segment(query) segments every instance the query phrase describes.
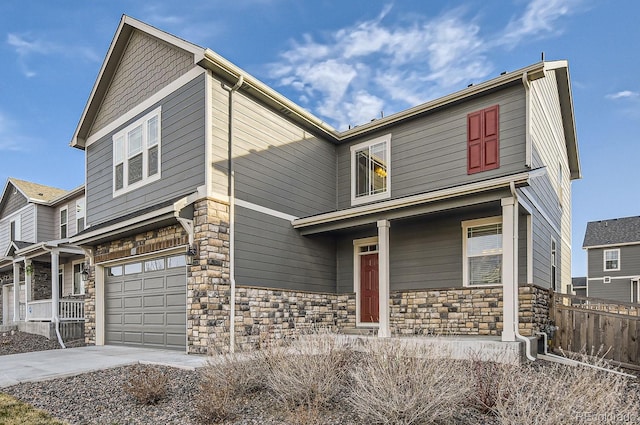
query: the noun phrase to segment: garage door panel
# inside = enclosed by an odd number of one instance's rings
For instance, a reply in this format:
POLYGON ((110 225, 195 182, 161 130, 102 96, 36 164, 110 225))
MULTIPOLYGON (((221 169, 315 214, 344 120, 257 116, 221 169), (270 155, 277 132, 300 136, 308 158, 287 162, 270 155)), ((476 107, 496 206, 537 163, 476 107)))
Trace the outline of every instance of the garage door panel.
POLYGON ((167 294, 166 297, 166 305, 169 307, 176 307, 186 305, 186 301, 185 294, 183 293, 181 294, 167 294))
POLYGON ((137 279, 135 280, 131 280, 125 281, 124 286, 124 291, 127 292, 139 292, 142 288, 142 279, 137 279))
POLYGON ((164 277, 155 277, 153 278, 145 278, 144 281, 144 289, 145 291, 150 290, 156 290, 160 289, 160 290, 164 289, 164 281, 165 281, 164 277))
POLYGON ((159 313, 144 313, 144 324, 147 325, 165 325, 165 313, 161 312, 157 312, 159 313))
POLYGON ((179 325, 186 326, 186 314, 182 313, 166 313, 166 320, 167 324, 174 325, 179 325))
POLYGON ((145 309, 147 307, 161 307, 165 306, 165 297, 164 293, 159 295, 145 295, 143 301, 145 309))
POLYGON ((109 294, 118 294, 122 292, 123 284, 122 282, 111 282, 106 285, 106 293, 109 294))
POLYGON ((121 298, 107 298, 105 304, 108 311, 115 309, 122 309, 124 304, 123 301, 125 301, 121 298))
POLYGON ((132 313, 127 313, 123 315, 124 319, 124 324, 127 325, 142 325, 142 314, 140 313, 130 314, 132 313))
MULTIPOLYGON (((105 331, 106 343, 142 346, 149 346, 184 350, 186 343, 186 267, 163 269, 159 267, 148 271, 142 270, 134 275, 109 276, 105 274, 105 317, 106 327, 105 331)), ((166 265, 166 260, 161 256, 152 260, 166 265)))
POLYGON ((170 275, 166 276, 166 287, 169 288, 182 288, 185 284, 186 277, 185 274, 172 274, 174 275, 170 275))
POLYGON ((140 296, 129 296, 124 298, 123 299, 124 308, 126 309, 138 309, 142 307, 142 297, 140 296))

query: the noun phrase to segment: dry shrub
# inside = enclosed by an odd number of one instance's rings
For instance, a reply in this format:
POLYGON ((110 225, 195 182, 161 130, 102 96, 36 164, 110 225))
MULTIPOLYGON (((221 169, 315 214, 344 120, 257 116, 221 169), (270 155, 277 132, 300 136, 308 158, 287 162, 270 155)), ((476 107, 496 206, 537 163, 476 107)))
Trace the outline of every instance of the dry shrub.
POLYGON ((166 397, 167 391, 168 378, 159 367, 151 366, 136 366, 130 373, 129 380, 123 384, 123 390, 134 398, 139 404, 148 405, 156 404, 166 397))
POLYGON ((426 347, 402 345, 398 340, 371 342, 363 359, 352 371, 352 391, 348 399, 356 413, 368 423, 397 424, 451 423, 462 410, 470 392, 470 387, 463 362, 439 358, 426 347))
MULTIPOLYGON (((503 376, 494 410, 497 417, 502 424, 516 425, 535 424, 543 425, 597 423, 601 424, 634 422, 640 418, 640 398, 637 391, 632 389, 632 382, 625 376, 602 371, 585 366, 569 366, 557 363, 537 362, 515 367, 510 373, 503 376)), ((606 362, 599 360, 597 366, 606 366, 606 362)))
POLYGON ((495 406, 500 393, 500 386, 504 378, 505 373, 512 367, 501 362, 499 358, 496 358, 491 361, 482 358, 481 353, 472 351, 469 355, 468 371, 471 381, 470 405, 483 413, 490 413, 495 406))
POLYGON ((284 404, 289 411, 299 411, 300 407, 307 409, 307 413, 318 411, 325 407, 338 398, 345 391, 346 385, 347 372, 353 360, 354 353, 349 347, 345 347, 336 340, 335 335, 319 333, 315 335, 304 336, 293 342, 287 347, 268 350, 264 358, 267 371, 265 378, 265 384, 272 397, 276 400, 284 404))
POLYGON ((197 418, 204 423, 219 423, 237 416, 244 399, 264 389, 264 375, 265 371, 263 356, 259 351, 243 354, 223 354, 210 359, 206 366, 201 369, 201 380, 198 393, 196 394, 197 418))

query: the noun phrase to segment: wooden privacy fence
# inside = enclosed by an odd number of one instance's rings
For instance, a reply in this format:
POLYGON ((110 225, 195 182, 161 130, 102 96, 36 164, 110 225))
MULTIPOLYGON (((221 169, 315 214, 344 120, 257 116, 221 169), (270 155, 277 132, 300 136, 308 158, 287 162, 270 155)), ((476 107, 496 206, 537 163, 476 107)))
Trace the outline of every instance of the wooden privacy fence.
POLYGON ((552 348, 559 349, 578 353, 584 350, 588 354, 597 354, 625 366, 640 370, 640 304, 616 302, 608 300, 554 293, 552 297, 550 313, 553 321, 558 328, 552 340, 552 348))

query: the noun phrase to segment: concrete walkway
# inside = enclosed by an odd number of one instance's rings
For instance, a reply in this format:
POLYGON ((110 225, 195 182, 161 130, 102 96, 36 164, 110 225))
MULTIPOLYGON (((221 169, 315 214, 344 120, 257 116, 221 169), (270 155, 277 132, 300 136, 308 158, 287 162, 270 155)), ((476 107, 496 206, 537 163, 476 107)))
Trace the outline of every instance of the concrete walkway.
POLYGON ((208 357, 204 356, 188 355, 182 352, 141 348, 114 346, 89 346, 85 347, 51 350, 0 356, 0 389, 9 386, 24 382, 32 382, 70 376, 120 366, 135 364, 154 364, 191 369, 205 365, 208 357))

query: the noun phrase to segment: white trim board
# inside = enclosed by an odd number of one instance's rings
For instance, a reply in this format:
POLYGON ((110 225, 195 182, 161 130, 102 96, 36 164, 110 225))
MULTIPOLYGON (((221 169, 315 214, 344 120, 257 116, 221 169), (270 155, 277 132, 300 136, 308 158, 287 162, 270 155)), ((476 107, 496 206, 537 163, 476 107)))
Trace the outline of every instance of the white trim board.
POLYGON ((239 199, 235 198, 234 200, 236 205, 250 210, 258 212, 278 218, 289 221, 290 222, 298 219, 298 217, 282 212, 275 210, 239 199))

